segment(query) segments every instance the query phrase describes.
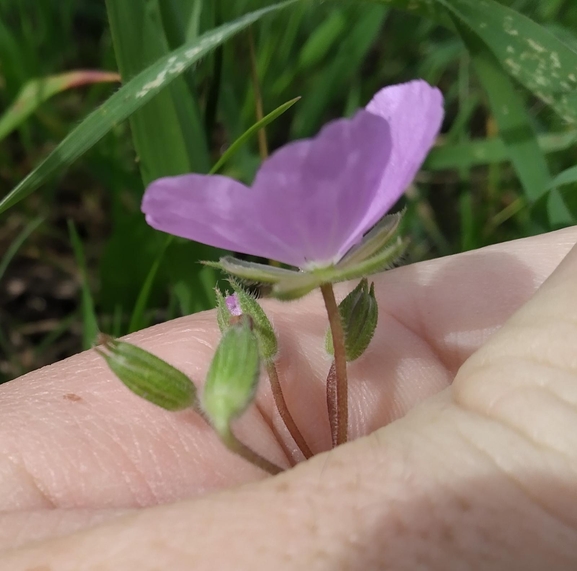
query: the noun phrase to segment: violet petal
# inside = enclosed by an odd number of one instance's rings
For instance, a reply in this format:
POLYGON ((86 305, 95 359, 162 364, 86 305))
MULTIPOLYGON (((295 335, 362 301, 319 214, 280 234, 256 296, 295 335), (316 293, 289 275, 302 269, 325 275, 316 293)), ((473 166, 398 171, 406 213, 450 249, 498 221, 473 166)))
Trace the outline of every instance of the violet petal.
POLYGON ((295 142, 280 149, 262 166, 255 179, 254 190, 260 195, 261 223, 264 231, 281 244, 288 245, 296 265, 301 268, 325 266, 335 263, 360 239, 367 228, 362 222, 366 212, 370 211, 391 150, 388 123, 383 120, 375 121, 375 116, 362 110, 351 119, 336 120, 326 125, 315 139, 295 142))
MULTIPOLYGON (((142 205, 148 223, 156 229, 217 247, 273 259, 299 267, 329 265, 337 261, 357 242, 368 228, 364 221, 367 211, 373 212, 372 205, 391 151, 389 126, 386 121, 362 109, 351 119, 341 119, 328 124, 316 138, 286 145, 264 162, 251 189, 238 182, 223 176, 189 175, 159 179, 148 187, 142 205)), ((379 212, 374 214, 378 220, 385 212, 379 212)))
POLYGON ((381 218, 376 213, 386 212, 394 205, 412 181, 427 155, 439 132, 444 114, 442 93, 421 79, 406 83, 387 87, 378 92, 367 106, 366 110, 387 120, 390 124, 392 141, 392 152, 385 170, 373 211, 367 213, 366 222, 369 228, 381 218))
POLYGON ((225 300, 226 305, 228 309, 232 316, 238 316, 242 315, 242 311, 238 297, 236 293, 228 295, 225 300))

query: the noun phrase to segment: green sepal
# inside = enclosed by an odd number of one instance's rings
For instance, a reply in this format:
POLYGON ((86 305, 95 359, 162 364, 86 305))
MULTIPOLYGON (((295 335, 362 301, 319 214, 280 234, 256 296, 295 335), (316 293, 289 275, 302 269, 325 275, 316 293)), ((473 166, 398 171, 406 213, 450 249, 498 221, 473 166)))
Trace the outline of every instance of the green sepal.
POLYGON ((398 237, 393 244, 381 250, 374 256, 363 261, 350 266, 340 267, 339 265, 335 266, 331 282, 336 283, 364 277, 384 271, 393 267, 399 260, 405 252, 409 242, 398 237))
POLYGON ((217 303, 216 310, 216 314, 218 326, 221 333, 223 333, 229 327, 231 315, 226 303, 226 299, 222 293, 218 288, 215 288, 215 294, 217 303))
POLYGON ((382 249, 375 255, 363 261, 352 264, 342 265, 340 263, 334 266, 308 272, 303 272, 292 278, 280 281, 273 285, 271 292, 271 296, 281 300, 290 300, 299 298, 325 283, 336 283, 365 277, 391 268, 402 257, 409 242, 398 237, 393 244, 382 249))
POLYGON ((361 243, 351 249, 338 264, 339 267, 351 266, 364 261, 377 254, 389 245, 398 235, 401 223, 406 210, 393 214, 384 216, 363 238, 361 243))
POLYGON ((202 398, 202 409, 211 424, 219 434, 224 435, 229 433, 231 421, 242 414, 254 399, 258 382, 260 370, 259 343, 251 325, 251 317, 243 315, 237 321, 232 323, 224 333, 211 363, 207 376, 202 398))
POLYGON ((281 281, 272 286, 270 296, 283 301, 289 301, 298 299, 306 295, 324 283, 331 282, 332 272, 333 267, 328 269, 317 270, 313 272, 303 272, 299 273, 294 276, 281 281))
POLYGON ((362 242, 334 266, 304 271, 293 270, 235 259, 229 256, 221 258, 218 262, 203 262, 239 279, 251 282, 271 284, 270 296, 285 301, 298 299, 325 283, 336 283, 364 277, 390 269, 403 256, 409 242, 397 235, 403 212, 383 218, 365 237, 362 242))
POLYGON ((171 365, 141 348, 126 342, 108 338, 104 344, 107 353, 100 349, 95 349, 105 360, 110 368, 123 383, 126 387, 139 396, 150 402, 167 410, 175 411, 197 406, 197 398, 196 387, 186 375, 171 365))
MULTIPOLYGON (((378 319, 378 307, 374 292, 374 282, 369 288, 367 279, 363 278, 360 282, 343 300, 339 305, 339 309, 345 334, 346 359, 350 362, 356 360, 365 352, 373 337, 378 319)), ((334 354, 332 335, 330 330, 326 334, 325 347, 330 356, 334 354)))
POLYGON ((300 272, 263 264, 237 259, 230 256, 221 257, 218 262, 212 261, 202 261, 204 265, 216 268, 228 274, 249 282, 262 283, 269 283, 273 284, 279 281, 299 274, 300 272))
POLYGON ((278 350, 278 345, 277 338, 272 325, 266 314, 256 299, 249 293, 245 290, 237 280, 230 278, 229 280, 237 297, 242 313, 251 316, 253 323, 253 330, 259 343, 260 355, 265 362, 270 362, 276 357, 278 350))

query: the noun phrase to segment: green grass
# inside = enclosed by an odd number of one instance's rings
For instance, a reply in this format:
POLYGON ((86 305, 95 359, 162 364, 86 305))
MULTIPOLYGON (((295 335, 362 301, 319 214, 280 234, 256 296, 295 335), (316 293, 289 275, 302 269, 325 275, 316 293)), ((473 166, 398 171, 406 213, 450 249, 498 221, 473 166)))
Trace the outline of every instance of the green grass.
POLYGON ((105 104, 118 88, 111 84, 86 85, 38 98, 0 145, 0 355, 0 379, 7 379, 81 349, 97 328, 117 336, 148 324, 205 309, 214 304, 213 286, 218 275, 196 261, 216 258, 221 253, 199 244, 166 239, 146 225, 138 208, 145 183, 159 176, 189 171, 206 172, 216 165, 224 150, 239 138, 242 143, 219 171, 249 183, 260 163, 257 137, 244 135, 258 120, 251 65, 249 33, 253 34, 256 48, 256 69, 265 115, 300 96, 296 104, 266 126, 267 137, 272 150, 295 138, 311 136, 330 118, 351 114, 381 86, 420 77, 440 86, 445 96, 447 113, 442 137, 405 200, 412 242, 410 260, 431 258, 574 224, 577 213, 577 98, 569 77, 577 71, 577 6, 573 0, 492 0, 482 5, 476 0, 311 1, 301 0, 261 18, 257 13, 249 32, 248 21, 225 28, 231 35, 224 43, 216 42, 145 105, 128 108, 126 83, 161 58, 166 58, 183 44, 195 45, 201 36, 244 15, 275 4, 272 0, 176 0, 131 2, 127 0, 38 2, 33 0, 0 0, 0 118, 29 82, 81 69, 122 72, 125 89, 105 104), (104 112, 82 123, 103 102, 104 112), (9 201, 1 199, 23 183, 9 201), (119 114, 106 124, 109 109, 119 114), (553 60, 540 66, 541 53, 553 60), (49 154, 76 129, 55 154, 49 154), (45 159, 43 170, 33 171, 45 159))

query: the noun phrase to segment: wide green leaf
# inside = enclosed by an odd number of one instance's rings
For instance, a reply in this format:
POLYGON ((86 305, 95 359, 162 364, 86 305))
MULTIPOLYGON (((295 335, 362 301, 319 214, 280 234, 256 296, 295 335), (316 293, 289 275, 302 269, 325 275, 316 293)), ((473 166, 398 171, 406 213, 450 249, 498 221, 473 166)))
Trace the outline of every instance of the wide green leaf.
POLYGON ((372 3, 378 3, 405 10, 413 14, 432 18, 445 25, 451 26, 451 22, 442 7, 446 9, 462 23, 479 36, 494 54, 501 65, 514 77, 535 95, 556 110, 559 115, 568 122, 577 122, 577 52, 546 28, 520 13, 494 0, 367 0, 372 3))
MULTIPOLYGON (((470 168, 476 166, 505 162, 509 160, 509 152, 503 140, 499 136, 488 139, 471 140, 467 142, 438 146, 432 149, 424 165, 424 169, 436 170, 470 168)), ((538 136, 537 140, 542 153, 547 154, 568 149, 577 141, 577 131, 572 130, 565 133, 555 133, 538 136)))
POLYGON ((507 71, 541 100, 552 107, 567 122, 577 122, 577 53, 548 30, 520 13, 493 0, 435 0, 445 6, 464 24, 475 32, 486 44, 507 71))
MULTIPOLYGON (((181 76, 176 78, 171 85, 130 117, 132 136, 139 159, 139 167, 145 185, 157 178, 191 172, 207 172, 209 167, 209 152, 199 108, 195 95, 181 76)), ((159 0, 106 0, 108 19, 112 34, 117 63, 125 82, 171 51, 164 29, 159 0)))
POLYGON ((116 125, 125 119, 148 102, 198 60, 231 37, 266 15, 295 3, 297 0, 287 0, 243 16, 235 21, 223 25, 186 44, 162 58, 132 79, 109 99, 98 109, 92 113, 58 145, 54 151, 0 202, 0 214, 34 191, 50 177, 67 167, 88 150, 116 125))
POLYGON ((577 182, 577 166, 573 166, 557 175, 548 188, 554 188, 565 185, 577 182))
POLYGON ((454 22, 471 56, 473 65, 490 101, 492 113, 497 123, 500 135, 507 148, 511 160, 528 199, 533 202, 545 193, 550 181, 550 175, 546 159, 539 146, 536 133, 521 97, 516 91, 512 81, 500 65, 496 58, 481 40, 465 26, 458 21, 454 22))

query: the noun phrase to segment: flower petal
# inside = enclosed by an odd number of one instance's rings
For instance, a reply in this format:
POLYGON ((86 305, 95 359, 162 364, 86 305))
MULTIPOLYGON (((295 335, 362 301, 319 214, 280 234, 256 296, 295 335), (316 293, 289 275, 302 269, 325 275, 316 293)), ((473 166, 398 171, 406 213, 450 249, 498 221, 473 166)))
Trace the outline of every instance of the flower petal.
POLYGON ((359 240, 366 229, 362 222, 374 199, 391 151, 390 132, 387 122, 361 109, 352 119, 336 120, 325 126, 316 138, 292 143, 280 149, 267 160, 257 174, 253 188, 259 199, 259 220, 264 232, 288 247, 287 256, 293 265, 303 268, 323 267, 335 263, 359 240))
POLYGON ((150 184, 145 193, 142 204, 142 210, 146 215, 146 222, 156 229, 178 236, 220 248, 265 257, 276 254, 276 250, 270 246, 270 242, 266 234, 259 233, 259 226, 255 222, 256 211, 253 199, 254 193, 250 188, 228 177, 192 174, 158 179, 150 184))
POLYGON ((367 227, 371 227, 393 206, 410 184, 426 157, 440 130, 444 114, 442 93, 421 79, 406 83, 392 86, 383 89, 376 94, 366 108, 370 112, 387 120, 391 126, 392 150, 374 206, 374 213, 382 212, 381 216, 374 216, 373 212, 369 212, 366 219, 367 227))
POLYGON ((236 293, 227 296, 225 300, 226 305, 229 311, 232 316, 238 316, 242 315, 242 309, 241 309, 238 297, 236 293))
POLYGON ((188 175, 158 179, 147 188, 142 205, 148 223, 156 229, 221 248, 273 259, 301 268, 328 265, 337 261, 358 241, 367 228, 362 222, 374 199, 391 150, 389 126, 386 121, 362 109, 351 119, 341 119, 328 124, 316 138, 286 145, 264 162, 251 189, 224 176, 188 175))

